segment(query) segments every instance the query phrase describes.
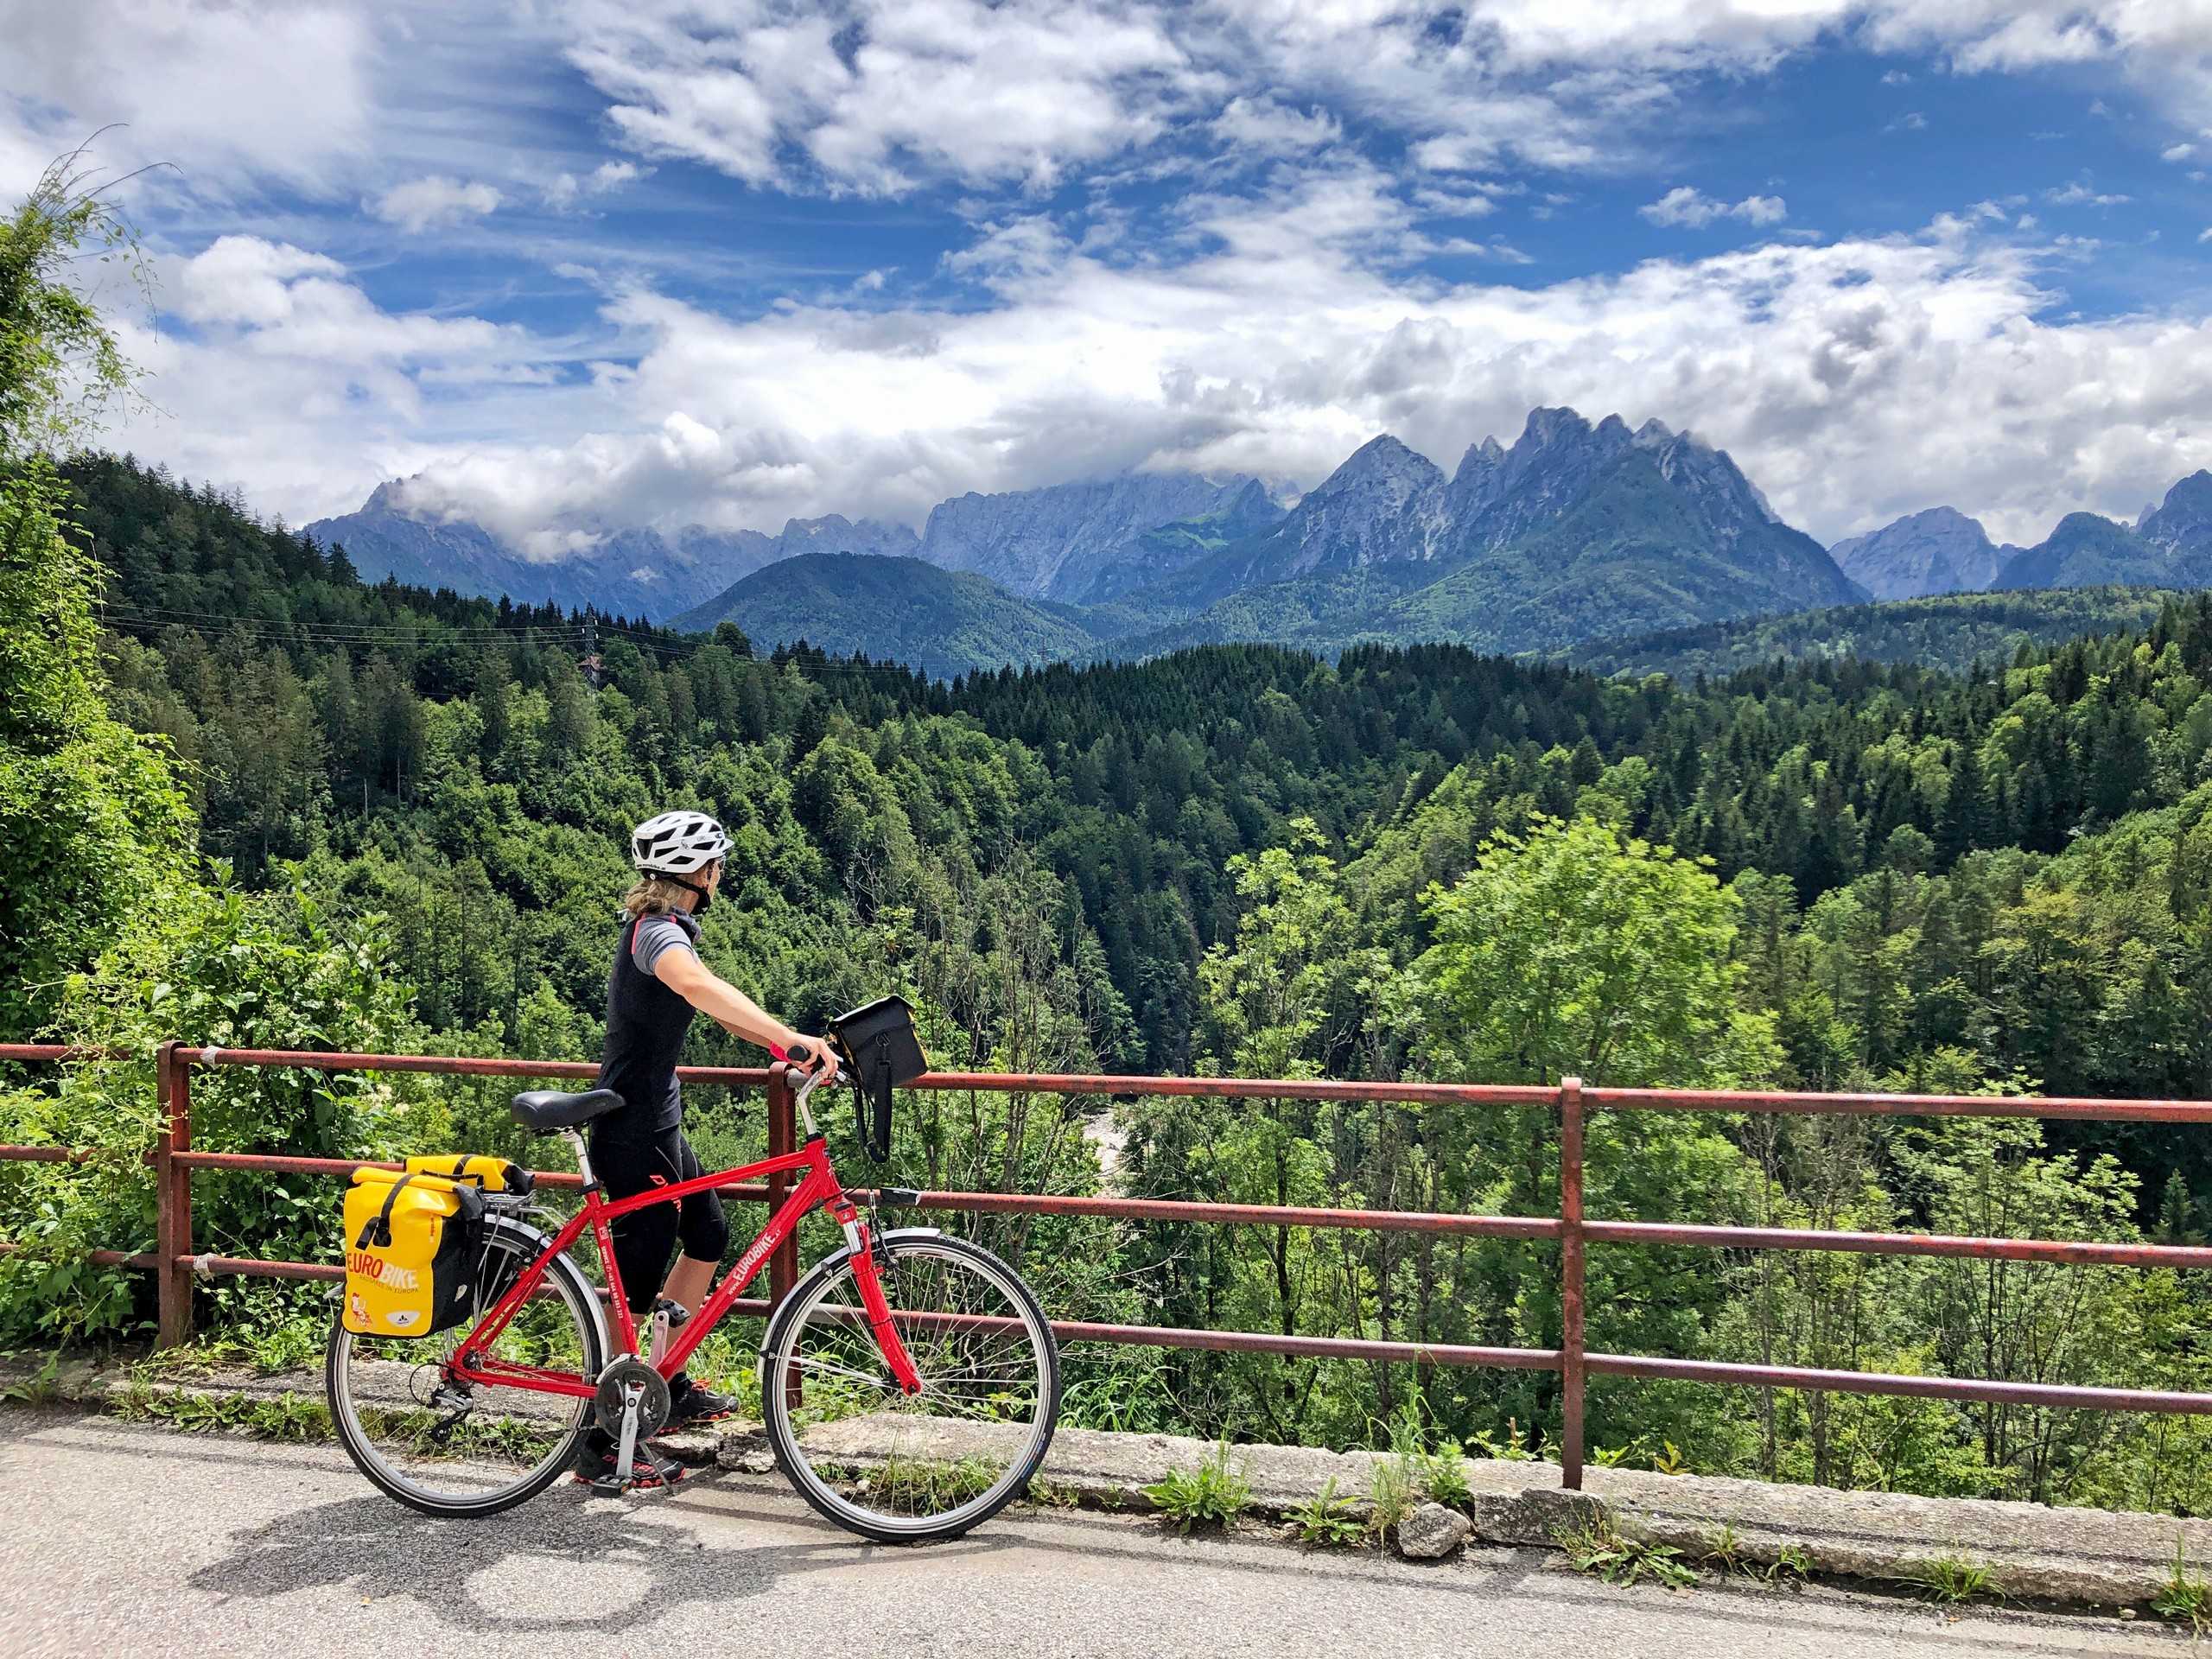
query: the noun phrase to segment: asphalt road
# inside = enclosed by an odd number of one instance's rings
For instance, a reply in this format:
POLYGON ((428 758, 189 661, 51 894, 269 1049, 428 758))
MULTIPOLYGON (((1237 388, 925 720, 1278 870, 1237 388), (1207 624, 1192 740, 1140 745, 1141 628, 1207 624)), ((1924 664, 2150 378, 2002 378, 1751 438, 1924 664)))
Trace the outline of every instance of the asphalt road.
POLYGON ((2190 1644, 2162 1628, 1974 1611, 1955 1620, 1916 1604, 1830 1591, 1614 1589, 1563 1571, 1551 1552, 1485 1550, 1440 1567, 1305 1551, 1264 1536, 1180 1540, 1140 1519, 1081 1512, 1021 1512, 955 1544, 902 1550, 863 1545, 817 1521, 777 1478, 703 1472, 677 1493, 608 1500, 566 1484, 508 1515, 477 1523, 429 1522, 372 1492, 335 1447, 266 1445, 6 1407, 0 1416, 0 1652, 11 1655, 501 1656, 746 1655, 808 1651, 925 1659, 997 1656, 1461 1655, 1538 1659, 1790 1659, 1796 1656, 2181 1656, 2190 1644))

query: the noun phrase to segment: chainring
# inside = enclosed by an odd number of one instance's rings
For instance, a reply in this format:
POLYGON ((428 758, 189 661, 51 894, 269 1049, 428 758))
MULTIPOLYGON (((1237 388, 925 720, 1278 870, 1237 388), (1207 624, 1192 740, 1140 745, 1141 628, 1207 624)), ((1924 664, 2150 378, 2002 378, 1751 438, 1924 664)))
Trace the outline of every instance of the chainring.
POLYGON ((667 1382, 654 1368, 635 1358, 627 1357, 614 1361, 600 1372, 594 1399, 594 1411, 600 1428, 619 1440, 621 1434, 628 1387, 641 1384, 643 1391, 638 1407, 637 1439, 640 1442, 658 1433, 668 1420, 672 1402, 667 1382))

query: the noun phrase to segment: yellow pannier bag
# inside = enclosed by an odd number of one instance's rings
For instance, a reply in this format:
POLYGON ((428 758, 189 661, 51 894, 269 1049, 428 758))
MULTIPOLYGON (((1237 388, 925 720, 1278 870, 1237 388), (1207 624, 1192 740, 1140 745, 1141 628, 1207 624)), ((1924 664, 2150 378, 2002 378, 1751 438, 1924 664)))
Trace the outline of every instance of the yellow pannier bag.
POLYGON ((534 1174, 523 1167, 496 1157, 477 1154, 449 1154, 410 1156, 404 1162, 407 1172, 439 1176, 487 1192, 527 1193, 534 1190, 534 1174))
POLYGON ((473 1306, 473 1281, 480 1251, 484 1201, 477 1186, 427 1173, 359 1169, 344 1202, 346 1274, 345 1328, 358 1334, 410 1338, 426 1336, 462 1320, 473 1306))

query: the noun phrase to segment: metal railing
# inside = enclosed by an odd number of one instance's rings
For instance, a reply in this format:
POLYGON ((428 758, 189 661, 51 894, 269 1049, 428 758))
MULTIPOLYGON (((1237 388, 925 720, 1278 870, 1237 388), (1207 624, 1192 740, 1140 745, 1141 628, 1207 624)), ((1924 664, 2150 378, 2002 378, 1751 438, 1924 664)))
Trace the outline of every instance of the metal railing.
MULTIPOLYGON (((1588 1088, 1572 1077, 1555 1086, 931 1072, 912 1088, 1086 1096, 1242 1097, 1509 1106, 1554 1111, 1559 1127, 1560 1204, 1558 1216, 1485 1216, 991 1192, 922 1192, 918 1207, 931 1210, 1559 1241, 1562 1338, 1557 1349, 1506 1348, 1054 1320, 1059 1340, 1357 1360, 1545 1370, 1561 1376, 1563 1480, 1571 1490, 1583 1484, 1586 1383, 1592 1375, 2068 1408, 2212 1414, 2212 1395, 1738 1363, 1589 1351, 1585 1340, 1585 1265, 1588 1246, 1625 1244, 1968 1258, 2072 1265, 2212 1269, 2212 1248, 1587 1219, 1584 1212, 1584 1128, 1592 1110, 1639 1110, 2035 1118, 2212 1123, 2212 1102, 1588 1088)), ((173 1346, 191 1338, 193 1278, 211 1274, 334 1281, 343 1277, 337 1265, 216 1256, 194 1251, 191 1180, 200 1168, 347 1176, 360 1167, 399 1167, 357 1160, 194 1150, 190 1093, 194 1067, 250 1066, 335 1071, 404 1071, 522 1078, 591 1078, 597 1068, 582 1062, 190 1047, 171 1041, 155 1054, 163 1126, 151 1157, 157 1198, 156 1249, 148 1254, 95 1250, 90 1260, 156 1273, 159 1343, 173 1346)), ((766 1090, 769 1155, 797 1148, 787 1067, 681 1067, 683 1080, 766 1090)), ((769 1300, 740 1311, 765 1312, 798 1278, 795 1239, 772 1257, 769 1300)), ((48 1045, 0 1045, 0 1062, 98 1058, 91 1051, 48 1045)), ((0 1160, 67 1161, 89 1154, 55 1147, 0 1146, 0 1160)), ((789 1177, 722 1189, 738 1199, 780 1203, 789 1177)), ((576 1186, 576 1175, 540 1172, 545 1185, 576 1186)))

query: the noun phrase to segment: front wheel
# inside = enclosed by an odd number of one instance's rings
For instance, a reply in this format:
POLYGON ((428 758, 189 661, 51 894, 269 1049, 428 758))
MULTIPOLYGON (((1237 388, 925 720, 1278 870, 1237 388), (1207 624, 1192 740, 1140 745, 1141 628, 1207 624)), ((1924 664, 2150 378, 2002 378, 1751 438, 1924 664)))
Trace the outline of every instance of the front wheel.
POLYGON ((917 1395, 903 1395, 875 1342, 847 1254, 824 1259, 793 1290, 772 1319, 763 1346, 760 1373, 766 1433, 781 1469, 810 1505, 838 1525, 879 1542, 906 1542, 958 1537, 1025 1492, 1050 1447, 1060 1401, 1056 1342, 1038 1300, 1012 1268, 981 1247, 925 1229, 885 1235, 873 1254, 894 1325, 923 1384, 917 1395))

